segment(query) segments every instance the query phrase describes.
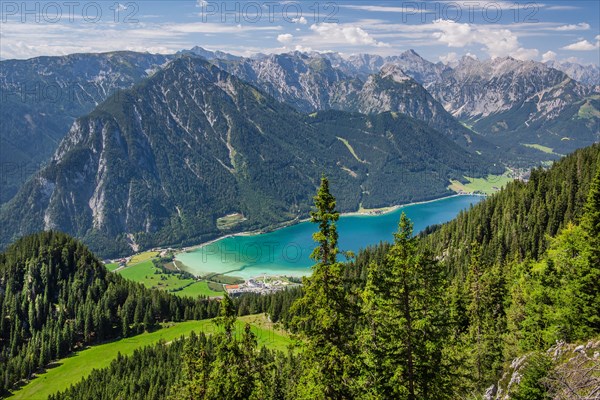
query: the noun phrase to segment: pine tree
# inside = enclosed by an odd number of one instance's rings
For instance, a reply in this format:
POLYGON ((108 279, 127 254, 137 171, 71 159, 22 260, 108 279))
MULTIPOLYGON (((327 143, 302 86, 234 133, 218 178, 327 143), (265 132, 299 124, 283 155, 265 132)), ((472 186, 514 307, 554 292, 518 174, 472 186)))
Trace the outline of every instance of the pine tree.
POLYGON ((398 232, 394 234, 395 242, 382 263, 372 263, 369 267, 368 280, 362 296, 363 302, 364 328, 360 340, 365 364, 362 371, 361 383, 367 385, 367 396, 374 398, 425 399, 439 399, 452 396, 449 387, 449 366, 443 355, 443 346, 450 336, 448 326, 449 316, 445 314, 444 292, 446 287, 443 271, 426 250, 419 252, 411 221, 403 213, 400 220, 398 232))
POLYGON ((314 198, 316 211, 311 212, 311 221, 319 225, 319 231, 312 236, 318 245, 310 256, 316 263, 312 268, 312 276, 303 280, 304 296, 295 302, 291 311, 295 316, 293 323, 294 327, 303 334, 307 344, 306 355, 307 368, 303 381, 304 391, 299 395, 304 398, 318 398, 339 399, 348 397, 350 389, 348 379, 351 364, 350 337, 352 329, 349 325, 349 307, 344 287, 343 264, 338 262, 338 235, 335 222, 339 220, 339 214, 336 210, 336 200, 330 192, 327 178, 323 177, 317 194, 314 198))

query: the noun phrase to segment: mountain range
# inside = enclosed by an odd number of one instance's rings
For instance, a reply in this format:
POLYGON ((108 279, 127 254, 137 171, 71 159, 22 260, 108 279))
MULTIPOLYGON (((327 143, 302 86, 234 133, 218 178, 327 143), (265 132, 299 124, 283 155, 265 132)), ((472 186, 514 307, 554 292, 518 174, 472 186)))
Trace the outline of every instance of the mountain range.
POLYGON ((541 63, 503 58, 481 61, 466 56, 453 66, 428 62, 412 50, 395 57, 361 55, 345 58, 335 53, 293 53, 245 58, 198 48, 167 56, 125 52, 48 57, 1 61, 0 87, 3 92, 0 160, 3 166, 0 200, 5 203, 0 210, 0 243, 3 247, 17 237, 40 229, 57 229, 80 237, 103 256, 130 253, 131 248, 194 243, 220 235, 217 219, 236 212, 245 218, 234 230, 272 227, 307 215, 320 174, 330 175, 342 211, 375 208, 447 195, 449 180, 504 172, 505 166, 530 166, 599 141, 600 93, 597 86, 577 81, 561 71, 541 63), (7 170, 24 164, 36 166, 18 174, 7 170), (60 88, 58 98, 49 97, 53 88, 60 88))
POLYGON ((25 233, 44 229, 60 230, 80 237, 101 255, 118 255, 132 250, 128 247, 195 243, 218 235, 217 219, 232 213, 241 213, 246 219, 239 228, 254 229, 278 224, 307 215, 312 195, 323 172, 332 178, 341 211, 352 211, 359 207, 374 208, 443 196, 448 193, 448 180, 502 172, 483 157, 469 152, 453 142, 451 135, 436 131, 423 122, 395 112, 366 115, 332 110, 305 115, 199 57, 182 56, 140 84, 112 96, 88 115, 77 120, 46 166, 39 171, 0 212, 2 242, 6 244, 25 233))

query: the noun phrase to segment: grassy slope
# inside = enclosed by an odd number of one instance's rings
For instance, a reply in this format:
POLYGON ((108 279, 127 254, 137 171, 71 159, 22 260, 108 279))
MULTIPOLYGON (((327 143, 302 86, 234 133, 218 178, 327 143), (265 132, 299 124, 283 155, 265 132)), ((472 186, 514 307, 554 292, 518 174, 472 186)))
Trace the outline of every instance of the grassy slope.
POLYGON ((212 297, 219 296, 223 295, 224 292, 219 292, 211 290, 208 285, 207 281, 199 281, 192 284, 179 291, 173 292, 174 295, 181 296, 196 297, 200 295, 212 297))
POLYGON ((141 253, 137 254, 132 257, 128 264, 132 265, 146 261, 156 257, 160 254, 156 251, 148 251, 141 253))
POLYGON ((156 274, 156 268, 150 259, 127 267, 117 272, 125 278, 142 284, 149 288, 171 291, 181 288, 183 289, 172 293, 181 296, 188 296, 195 297, 199 295, 210 296, 220 296, 223 292, 217 292, 210 289, 206 282, 196 282, 192 279, 182 279, 175 275, 160 274, 156 274))
MULTIPOLYGON (((164 328, 151 333, 146 333, 120 340, 92 347, 78 352, 67 358, 58 361, 56 367, 50 369, 45 373, 34 379, 14 394, 11 399, 19 399, 30 400, 45 399, 51 394, 64 389, 89 375, 92 370, 107 367, 119 352, 123 355, 131 355, 135 349, 154 344, 160 340, 168 342, 183 336, 187 336, 191 331, 213 333, 218 329, 211 320, 204 320, 167 324, 164 328)), ((236 334, 242 334, 245 323, 251 323, 252 331, 256 334, 259 346, 265 345, 270 348, 285 351, 292 342, 285 332, 270 327, 264 316, 260 315, 241 317, 237 324, 236 334)))
POLYGON ((535 149, 543 152, 547 154, 556 154, 558 153, 554 153, 553 149, 549 147, 538 144, 525 144, 524 142, 523 146, 535 149))
POLYGON ((462 191, 466 193, 472 193, 477 192, 487 194, 493 194, 500 188, 504 186, 515 179, 504 175, 490 175, 486 178, 475 178, 465 177, 470 183, 464 184, 455 180, 450 181, 453 183, 448 188, 457 192, 462 191))

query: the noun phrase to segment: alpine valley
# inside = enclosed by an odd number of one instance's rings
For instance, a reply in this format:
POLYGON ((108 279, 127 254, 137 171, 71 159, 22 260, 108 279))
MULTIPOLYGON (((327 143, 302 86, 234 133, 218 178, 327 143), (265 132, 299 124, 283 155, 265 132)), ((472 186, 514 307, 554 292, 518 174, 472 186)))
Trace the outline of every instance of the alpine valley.
MULTIPOLYGON (((600 85, 598 67, 557 60, 558 54, 549 50, 540 62, 501 57, 480 60, 468 54, 449 63, 431 63, 412 50, 395 55, 297 51, 243 57, 196 47, 178 52, 179 44, 164 55, 133 52, 88 53, 0 61, 0 398, 66 400, 355 400, 531 400, 600 399, 600 85)), ((77 32, 86 50, 127 32, 133 44, 141 38, 158 46, 166 40, 184 41, 188 31, 207 30, 206 39, 291 42, 297 38, 279 26, 167 23, 157 14, 143 17, 164 22, 122 26, 81 24, 2 25, 2 42, 12 52, 71 49, 59 44, 64 32, 77 32), (16 37, 35 38, 43 27, 42 47, 16 37)), ((385 53, 394 49, 381 40, 399 36, 445 39, 452 48, 456 37, 477 46, 504 35, 498 46, 521 45, 511 31, 446 21, 404 26, 376 39, 361 27, 335 23, 312 24, 297 17, 293 31, 350 44, 366 42, 385 53)), ((206 8, 212 2, 149 2, 165 15, 206 8)), ((361 24, 380 25, 380 20, 363 19, 370 12, 404 9, 352 2, 342 13, 360 12, 361 24)), ((591 23, 556 25, 538 24, 543 33, 591 30, 591 23)), ((597 51, 600 46, 585 39, 556 51, 597 51)), ((117 17, 138 3, 115 4, 111 9, 117 17)), ((560 13, 582 5, 571 2, 557 6, 560 13)))
POLYGON ((330 177, 341 211, 384 207, 449 195, 448 184, 505 172, 506 168, 527 168, 596 142, 600 133, 600 89, 582 68, 561 68, 573 76, 542 63, 504 58, 482 61, 466 56, 453 66, 428 62, 412 50, 393 57, 362 55, 345 58, 336 53, 292 53, 245 58, 198 48, 166 56, 127 52, 76 55, 1 61, 2 117, 0 160, 3 166, 0 244, 4 247, 20 236, 43 229, 56 229, 78 237, 103 256, 125 255, 138 248, 195 244, 222 235, 217 219, 236 213, 245 217, 232 231, 270 228, 308 216, 311 197, 322 173, 330 177), (60 88, 52 98, 50 88, 60 88))

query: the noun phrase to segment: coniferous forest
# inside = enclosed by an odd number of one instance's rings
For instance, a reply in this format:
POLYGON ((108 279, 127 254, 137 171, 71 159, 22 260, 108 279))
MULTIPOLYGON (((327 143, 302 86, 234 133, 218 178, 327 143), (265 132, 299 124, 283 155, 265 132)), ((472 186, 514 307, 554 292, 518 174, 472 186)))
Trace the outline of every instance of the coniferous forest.
POLYGON ((74 399, 466 399, 509 395, 513 399, 577 398, 594 399, 600 395, 600 242, 600 145, 594 145, 569 155, 548 170, 534 170, 528 183, 515 182, 443 226, 433 226, 416 236, 411 221, 403 214, 391 240, 353 255, 338 247, 336 200, 324 176, 310 216, 316 227, 313 274, 303 280, 302 288, 264 296, 250 295, 232 299, 225 294, 221 300, 183 299, 127 281, 108 271, 83 244, 61 233, 48 232, 22 238, 0 256, 0 386, 3 394, 44 366, 84 346, 151 330, 160 322, 213 318, 221 329, 212 335, 194 334, 189 337, 140 349, 130 356, 121 356, 75 385, 51 396, 51 400, 74 399), (260 348, 249 326, 244 329, 235 324, 236 316, 264 312, 295 335, 297 345, 284 352, 260 348))

